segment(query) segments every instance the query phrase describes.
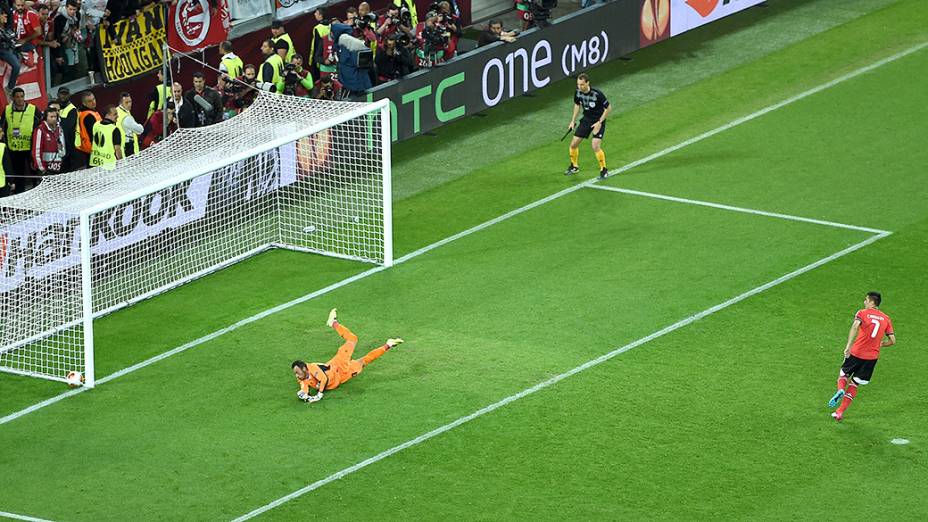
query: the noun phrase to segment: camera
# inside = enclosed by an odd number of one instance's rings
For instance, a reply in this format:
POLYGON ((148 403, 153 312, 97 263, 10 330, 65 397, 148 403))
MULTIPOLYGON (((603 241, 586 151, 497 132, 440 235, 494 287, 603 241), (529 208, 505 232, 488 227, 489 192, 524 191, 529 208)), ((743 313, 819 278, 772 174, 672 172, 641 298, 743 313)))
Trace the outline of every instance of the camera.
POLYGON ((334 84, 330 81, 327 82, 323 80, 324 81, 320 81, 317 99, 326 100, 335 100, 335 95, 334 84))
POLYGON ((551 10, 558 6, 558 0, 532 0, 528 5, 536 26, 541 27, 546 27, 550 25, 549 19, 551 15, 551 10))
POLYGON ((357 29, 362 29, 366 27, 370 27, 372 24, 376 24, 376 15, 372 13, 368 13, 367 15, 361 16, 356 17, 353 21, 353 27, 357 29))
POLYGON ((404 33, 400 31, 392 34, 389 38, 396 42, 397 47, 406 47, 410 45, 411 41, 409 35, 404 33))
POLYGON ((284 64, 284 89, 283 93, 289 95, 295 95, 297 85, 298 85, 301 79, 296 70, 296 65, 291 63, 284 64))
POLYGON ((433 27, 425 27, 422 34, 424 45, 423 51, 428 54, 436 53, 442 50, 446 47, 448 40, 445 35, 446 31, 443 27, 435 26, 433 27))

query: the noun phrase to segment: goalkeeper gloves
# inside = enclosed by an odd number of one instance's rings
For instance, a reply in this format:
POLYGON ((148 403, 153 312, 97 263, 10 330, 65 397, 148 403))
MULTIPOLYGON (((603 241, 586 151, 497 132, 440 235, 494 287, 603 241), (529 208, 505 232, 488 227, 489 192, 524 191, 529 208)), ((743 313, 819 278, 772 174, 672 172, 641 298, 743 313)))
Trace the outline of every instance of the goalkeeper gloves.
POLYGON ((404 342, 404 340, 400 338, 391 338, 386 341, 386 345, 390 348, 394 347, 404 342))
POLYGON ((320 392, 313 396, 301 390, 297 392, 297 397, 301 400, 305 402, 310 402, 308 403, 316 402, 322 399, 324 393, 320 392))

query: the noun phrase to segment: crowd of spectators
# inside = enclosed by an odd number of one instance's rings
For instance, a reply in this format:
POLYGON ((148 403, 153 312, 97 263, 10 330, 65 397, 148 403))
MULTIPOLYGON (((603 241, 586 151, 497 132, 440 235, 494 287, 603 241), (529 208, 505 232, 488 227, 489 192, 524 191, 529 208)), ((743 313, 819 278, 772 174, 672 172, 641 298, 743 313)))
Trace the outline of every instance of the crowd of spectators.
MULTIPOLYGON (((231 41, 220 44, 220 62, 208 75, 216 81, 211 85, 203 72, 195 72, 188 88, 163 76, 161 70, 145 105, 134 105, 130 93, 122 93, 114 104, 100 108, 91 90, 73 94, 65 87, 59 88, 44 111, 25 100, 24 90, 15 87, 21 54, 42 46, 49 46, 54 62, 51 69, 59 82, 85 75, 94 54, 88 44, 95 30, 104 30, 119 18, 132 15, 149 3, 169 0, 128 1, 68 0, 41 2, 14 0, 11 5, 0 0, 0 59, 11 65, 10 82, 4 87, 10 102, 0 114, 0 196, 22 192, 39 184, 43 177, 89 167, 108 166, 157 143, 179 128, 213 125, 248 109, 260 90, 332 101, 359 94, 373 86, 401 78, 419 69, 437 66, 455 56, 462 31, 455 0, 436 1, 420 20, 410 0, 397 0, 380 13, 373 13, 367 1, 347 9, 343 20, 318 9, 314 14, 316 21, 305 59, 282 23, 274 22, 261 46, 262 63, 246 64, 236 53, 231 41)), ((481 46, 498 40, 513 41, 517 33, 503 30, 500 22, 491 21, 480 37, 481 46)))

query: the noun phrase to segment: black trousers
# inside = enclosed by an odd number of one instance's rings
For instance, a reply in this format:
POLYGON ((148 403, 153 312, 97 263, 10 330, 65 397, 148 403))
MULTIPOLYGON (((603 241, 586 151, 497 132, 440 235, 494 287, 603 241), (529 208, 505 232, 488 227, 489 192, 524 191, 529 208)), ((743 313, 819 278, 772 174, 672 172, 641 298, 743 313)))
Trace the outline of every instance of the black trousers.
MULTIPOLYGON (((10 160, 14 174, 20 176, 34 176, 35 174, 32 168, 31 161, 31 155, 30 151, 8 151, 7 152, 10 156, 10 160)), ((13 178, 14 184, 13 194, 19 194, 37 185, 39 180, 26 177, 13 178)), ((7 181, 9 182, 9 176, 7 181)))

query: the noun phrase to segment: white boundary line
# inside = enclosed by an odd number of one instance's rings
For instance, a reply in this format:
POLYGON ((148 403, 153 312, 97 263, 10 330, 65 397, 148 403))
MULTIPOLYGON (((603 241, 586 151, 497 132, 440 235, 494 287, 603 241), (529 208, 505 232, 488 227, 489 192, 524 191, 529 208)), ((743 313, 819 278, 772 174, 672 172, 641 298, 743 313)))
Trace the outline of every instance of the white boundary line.
POLYGON ((44 519, 12 513, 0 511, 0 517, 4 517, 17 520, 21 520, 31 522, 51 522, 51 521, 44 519))
POLYGON ((835 253, 707 309, 670 325, 647 336, 632 342, 565 372, 451 422, 337 472, 237 518, 232 522, 241 522, 262 514, 283 504, 406 449, 421 443, 520 399, 551 386, 569 377, 605 362, 623 353, 668 334, 771 288, 866 246, 889 235, 888 231, 873 236, 835 253))
POLYGON ((725 210, 788 220, 808 223, 877 234, 888 234, 888 231, 858 226, 791 215, 733 206, 666 195, 608 186, 600 185, 590 185, 588 188, 615 192, 669 201, 689 204, 725 210))
MULTIPOLYGON (((732 121, 726 124, 669 147, 609 172, 608 176, 617 175, 715 135, 855 77, 914 53, 928 46, 928 42, 924 42, 774 104, 732 121)), ((348 278, 327 287, 262 312, 180 346, 169 351, 99 379, 97 383, 102 384, 209 341, 263 318, 332 291, 385 269, 385 267, 377 267, 348 278)), ((595 178, 563 190, 410 253, 396 260, 394 264, 400 264, 461 238, 467 236, 580 189, 594 185, 599 180, 595 178)), ((0 418, 1 425, 85 391, 89 388, 78 388, 45 400, 21 410, 0 418)))

